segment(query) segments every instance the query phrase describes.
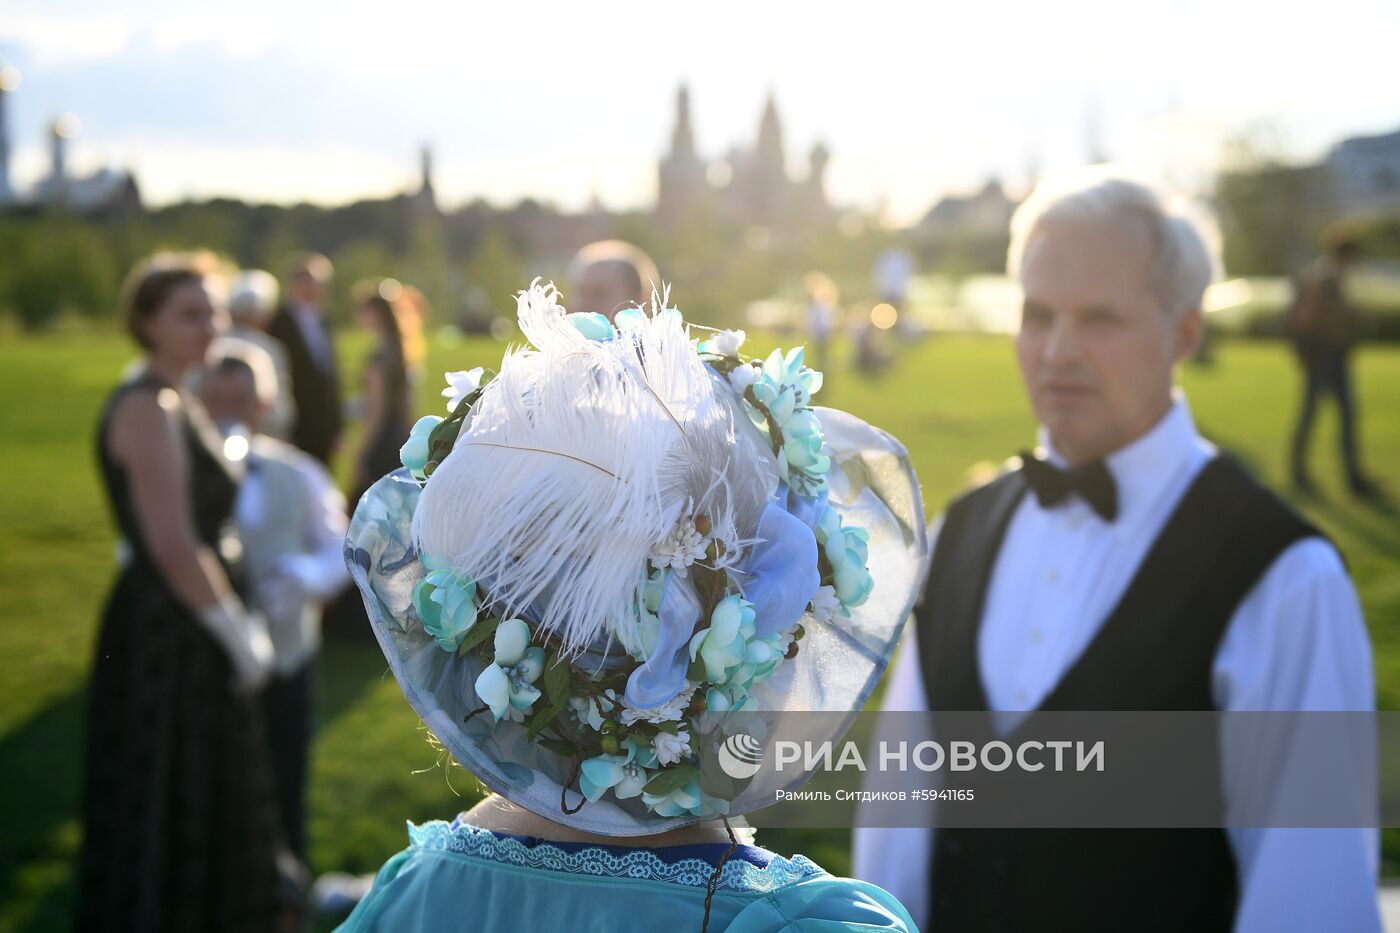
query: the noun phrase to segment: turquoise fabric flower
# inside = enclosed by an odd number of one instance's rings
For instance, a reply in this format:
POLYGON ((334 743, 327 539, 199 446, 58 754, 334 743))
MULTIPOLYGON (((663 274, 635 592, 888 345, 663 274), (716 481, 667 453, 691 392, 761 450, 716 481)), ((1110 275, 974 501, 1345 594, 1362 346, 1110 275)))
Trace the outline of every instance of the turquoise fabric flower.
POLYGON ((663 795, 659 795, 642 792, 642 800, 653 812, 663 817, 677 817, 686 815, 701 816, 706 801, 697 780, 693 780, 663 795))
POLYGON ((508 717, 515 721, 522 721, 542 692, 532 685, 543 672, 545 656, 541 647, 529 647, 530 631, 526 623, 518 619, 510 619, 500 623, 494 635, 495 659, 480 674, 475 683, 475 690, 480 700, 489 707, 496 722, 508 717))
POLYGON ((847 609, 864 604, 875 585, 867 567, 869 533, 863 528, 842 526, 839 515, 828 505, 819 518, 816 529, 817 538, 832 569, 835 592, 843 607, 847 609))
POLYGON ((594 312, 575 312, 565 315, 571 325, 589 340, 602 341, 610 339, 616 336, 616 331, 605 315, 594 312))
POLYGON ((429 458, 429 439, 433 429, 444 419, 429 415, 421 418, 413 425, 409 437, 400 449, 400 458, 404 466, 409 469, 415 479, 422 481, 426 479, 425 469, 429 458))
POLYGON ((625 308, 616 312, 613 319, 614 326, 620 333, 630 333, 641 329, 646 324, 646 317, 643 311, 637 308, 625 308))
POLYGON ((706 681, 726 689, 718 691, 712 688, 706 692, 707 707, 713 711, 722 712, 752 707, 746 702, 750 690, 769 677, 784 658, 781 633, 758 638, 756 630, 754 605, 738 595, 731 595, 720 601, 712 613, 710 627, 694 634, 690 644, 690 655, 693 662, 697 657, 704 663, 706 681))
POLYGON ((834 569, 834 583, 838 597, 847 608, 858 606, 865 602, 873 588, 874 582, 866 566, 868 558, 868 533, 864 528, 842 528, 842 536, 845 546, 845 556, 840 566, 834 569))
POLYGON ((426 554, 420 554, 420 560, 429 573, 413 587, 411 600, 425 630, 443 650, 455 652, 477 620, 480 608, 476 584, 471 577, 453 570, 450 565, 426 554))
POLYGON ((716 713, 733 713, 753 711, 757 709, 757 703, 741 685, 735 684, 707 688, 705 696, 706 707, 708 711, 716 713))
POLYGON ((785 355, 776 348, 763 363, 763 379, 775 385, 793 387, 798 405, 804 407, 810 402, 811 397, 819 391, 823 382, 823 374, 805 367, 805 352, 803 347, 795 347, 785 355))
POLYGON ((582 761, 579 778, 580 790, 590 802, 596 802, 607 790, 612 789, 617 799, 628 799, 638 796, 653 774, 647 769, 658 767, 657 759, 650 748, 634 737, 629 737, 625 743, 626 753, 615 755, 604 754, 582 761))
POLYGON ((779 633, 765 638, 754 638, 747 642, 743 663, 729 672, 729 682, 746 693, 756 685, 769 678, 777 667, 784 659, 785 654, 781 647, 782 637, 779 633))
POLYGON ((820 422, 808 407, 812 397, 822 386, 822 374, 805 367, 803 349, 799 347, 784 355, 776 349, 764 362, 757 379, 751 388, 755 400, 767 410, 766 414, 757 407, 749 407, 750 418, 761 430, 770 431, 775 424, 782 437, 782 456, 788 467, 786 486, 803 496, 817 496, 825 486, 825 475, 830 469, 830 457, 822 452, 823 444, 820 422))
POLYGON ((716 684, 725 684, 731 671, 737 670, 743 663, 747 655, 748 640, 755 636, 755 615, 753 605, 738 595, 729 595, 719 602, 712 612, 709 627, 696 633, 690 641, 689 654, 692 661, 698 658, 703 661, 707 681, 716 684))

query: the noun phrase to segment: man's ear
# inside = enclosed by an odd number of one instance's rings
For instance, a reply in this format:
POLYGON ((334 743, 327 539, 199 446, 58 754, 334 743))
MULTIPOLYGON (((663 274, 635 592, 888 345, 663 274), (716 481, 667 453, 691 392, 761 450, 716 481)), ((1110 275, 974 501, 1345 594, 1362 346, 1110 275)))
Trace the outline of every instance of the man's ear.
POLYGON ((1204 337, 1205 323, 1203 311, 1197 307, 1182 312, 1174 323, 1173 332, 1175 346, 1174 361, 1179 363, 1194 356, 1198 350, 1204 337))

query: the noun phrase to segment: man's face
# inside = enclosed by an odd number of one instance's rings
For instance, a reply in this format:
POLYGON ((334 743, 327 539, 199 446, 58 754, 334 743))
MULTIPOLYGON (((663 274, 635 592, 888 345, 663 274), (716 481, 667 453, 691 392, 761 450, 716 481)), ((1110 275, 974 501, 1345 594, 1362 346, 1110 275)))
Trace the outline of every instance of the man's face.
POLYGON ((566 303, 571 311, 600 313, 612 320, 616 312, 637 303, 638 297, 630 286, 629 278, 616 262, 596 262, 584 268, 573 284, 566 303))
POLYGON ((319 308, 324 298, 324 285, 308 271, 303 269, 296 272, 291 279, 291 290, 294 300, 301 304, 319 308))
POLYGON ((1015 350, 1036 418, 1046 427, 1056 450, 1077 465, 1117 451, 1149 430, 1169 408, 1174 364, 1195 350, 1203 326, 1199 309, 1172 317, 1148 284, 1155 257, 1151 233, 1144 221, 1046 221, 1031 235, 1020 266, 1025 302, 1015 350))
POLYGON ((232 423, 240 424, 256 431, 260 413, 260 407, 252 380, 246 373, 213 371, 208 373, 203 381, 200 397, 210 416, 221 425, 232 423))

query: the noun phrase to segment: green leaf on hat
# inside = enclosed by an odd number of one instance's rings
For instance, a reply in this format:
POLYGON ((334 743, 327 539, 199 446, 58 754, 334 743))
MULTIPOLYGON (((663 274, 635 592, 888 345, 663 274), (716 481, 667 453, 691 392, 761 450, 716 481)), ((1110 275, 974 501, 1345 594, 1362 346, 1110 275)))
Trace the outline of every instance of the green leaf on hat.
POLYGON ((662 771, 650 780, 643 789, 647 793, 660 796, 669 794, 683 787, 700 776, 699 769, 692 765, 687 764, 670 768, 662 771))
POLYGON ((566 704, 569 698, 571 685, 571 675, 570 666, 557 654, 551 654, 547 659, 544 674, 544 691, 552 706, 562 706, 566 704))
POLYGON ((493 636, 500 622, 499 618, 494 617, 478 618, 476 623, 469 629, 458 649, 458 656, 465 657, 472 650, 493 636))
POLYGON ((722 770, 717 757, 701 758, 700 775, 700 786, 705 793, 711 796, 731 801, 735 795, 735 789, 733 779, 722 770))

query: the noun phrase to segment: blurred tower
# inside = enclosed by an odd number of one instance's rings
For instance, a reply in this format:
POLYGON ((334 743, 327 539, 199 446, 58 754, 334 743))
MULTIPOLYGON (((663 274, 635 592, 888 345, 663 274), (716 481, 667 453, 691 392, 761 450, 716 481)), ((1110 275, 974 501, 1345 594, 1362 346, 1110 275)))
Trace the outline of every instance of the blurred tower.
POLYGON ((688 88, 683 83, 677 91, 675 123, 672 135, 670 150, 658 165, 658 191, 656 214, 658 223, 665 228, 675 228, 706 194, 705 164, 697 155, 691 121, 688 88))
POLYGON ((822 142, 816 142, 809 154, 809 172, 805 183, 804 196, 805 200, 804 209, 810 219, 819 219, 830 215, 830 206, 826 196, 824 176, 830 160, 830 152, 822 142))
POLYGON ((433 157, 431 147, 425 144, 420 149, 420 167, 421 181, 419 191, 412 196, 412 206, 415 213, 426 215, 436 215, 440 212, 436 201, 433 180, 433 157))
POLYGON ((67 206, 70 182, 67 170, 67 156, 68 140, 78 134, 80 125, 77 117, 71 114, 64 114, 50 124, 51 167, 49 176, 41 182, 38 193, 40 201, 50 206, 60 207, 67 206))
POLYGON ((774 227, 783 219, 792 203, 792 181, 787 177, 781 129, 774 96, 771 91, 767 97, 753 148, 734 152, 729 159, 732 170, 732 179, 725 192, 726 209, 731 218, 740 224, 774 227))
POLYGON ((0 71, 0 205, 10 204, 16 199, 10 177, 10 167, 11 145, 9 131, 8 96, 19 87, 21 75, 18 69, 11 65, 5 65, 0 71))
POLYGON ((777 220, 786 206, 784 202, 789 182, 786 171, 781 129, 774 94, 770 92, 765 103, 751 162, 748 168, 748 195, 755 222, 772 224, 777 220))

